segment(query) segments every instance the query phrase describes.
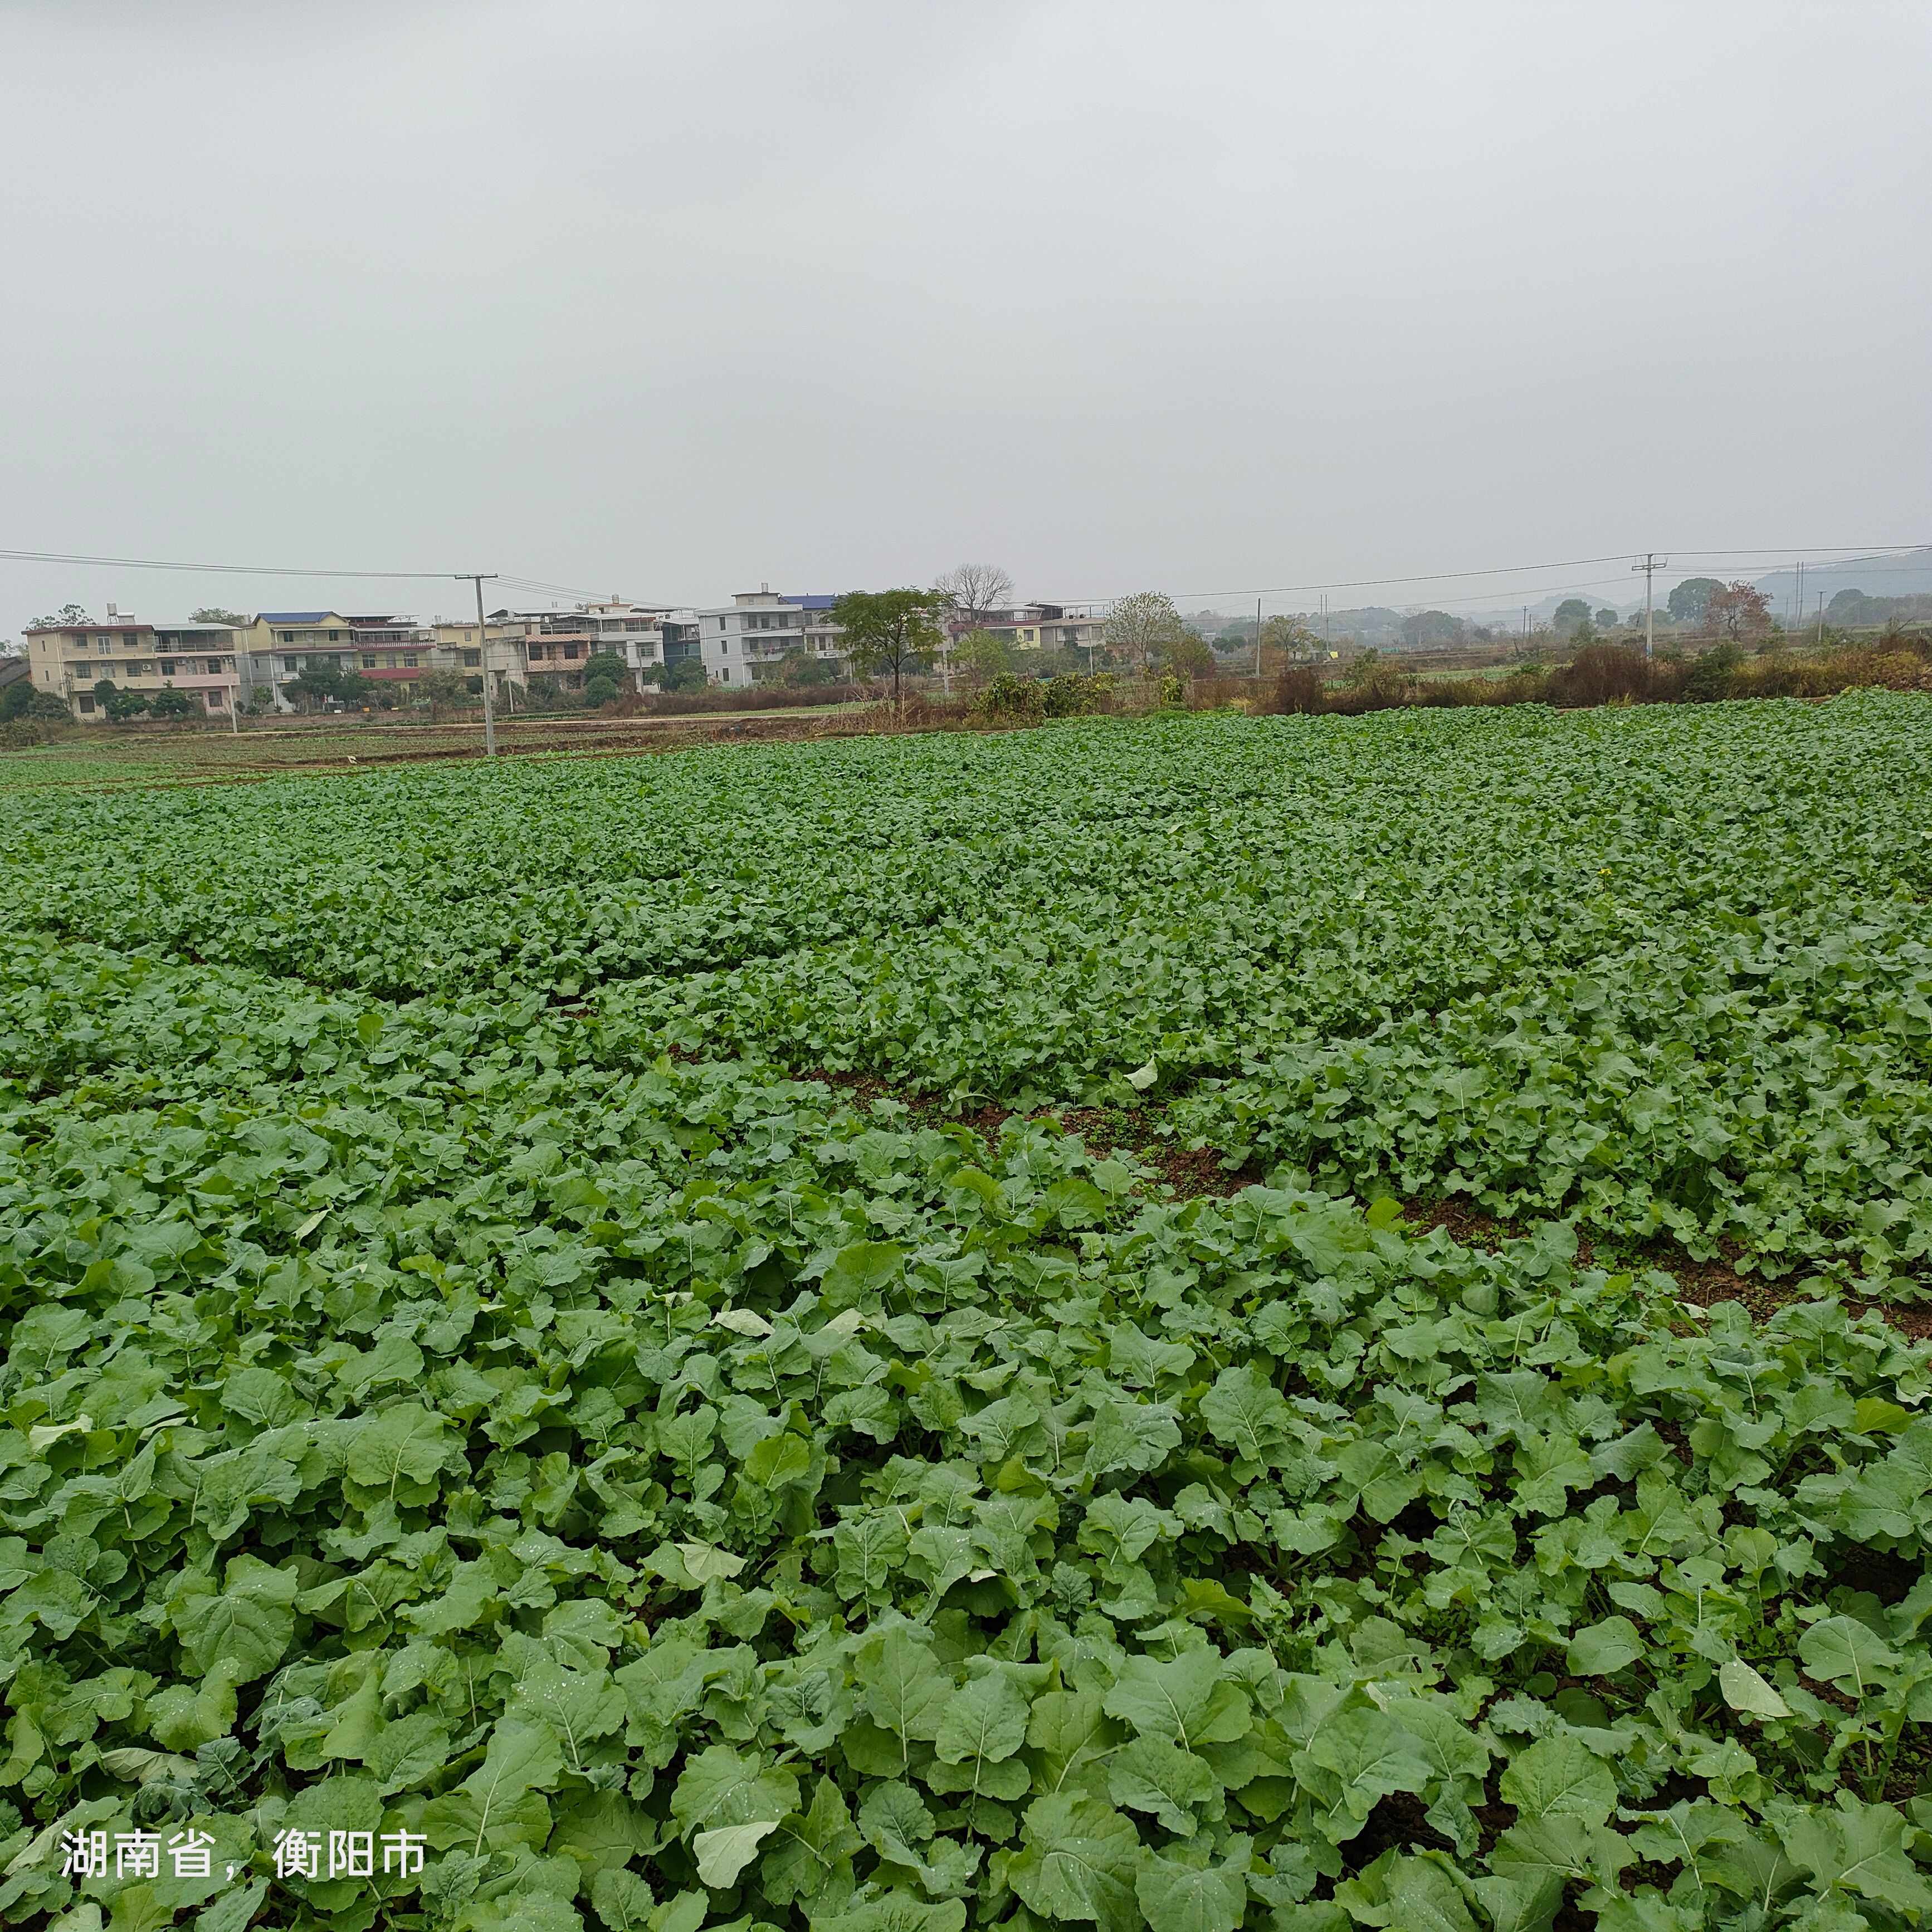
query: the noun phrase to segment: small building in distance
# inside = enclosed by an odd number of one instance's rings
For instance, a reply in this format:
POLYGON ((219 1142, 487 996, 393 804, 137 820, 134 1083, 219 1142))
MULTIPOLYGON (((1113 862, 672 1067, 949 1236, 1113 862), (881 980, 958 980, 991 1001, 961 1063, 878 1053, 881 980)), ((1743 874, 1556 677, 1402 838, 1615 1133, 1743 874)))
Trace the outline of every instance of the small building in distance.
MULTIPOLYGON (((571 610, 498 610, 487 620, 493 641, 500 634, 513 645, 522 659, 523 674, 532 687, 548 686, 559 692, 579 692, 584 687, 586 664, 595 656, 617 657, 641 689, 643 673, 654 672, 668 661, 666 644, 674 636, 681 642, 684 631, 677 620, 692 616, 673 608, 635 604, 615 595, 610 599, 583 604, 571 610)), ((473 638, 474 622, 467 628, 473 638)))
POLYGON ((373 614, 352 616, 348 619, 352 647, 344 668, 374 682, 410 686, 434 663, 435 632, 412 616, 373 614))
POLYGON ((1105 648, 1106 619, 1081 607, 1034 602, 972 614, 963 614, 948 620, 947 628, 956 640, 974 629, 984 630, 1000 638, 1018 651, 1066 649, 1093 654, 1096 664, 1105 648))
POLYGON ((792 595, 772 593, 766 584, 756 592, 736 593, 730 605, 710 608, 695 612, 702 661, 708 683, 742 687, 774 677, 784 658, 794 652, 843 666, 842 632, 828 617, 836 598, 830 594, 792 595))
POLYGON ((500 611, 485 617, 482 638, 474 616, 435 620, 430 627, 434 648, 424 662, 432 668, 481 679, 487 652, 493 703, 508 709, 515 706, 518 694, 527 688, 527 670, 524 627, 511 620, 510 614, 500 611))
POLYGON ((314 610, 257 613, 250 627, 241 634, 244 697, 250 704, 281 710, 293 709, 281 688, 311 664, 344 671, 351 669, 356 649, 351 620, 335 611, 314 610))
POLYGON ((183 692, 204 713, 230 719, 243 682, 235 626, 189 620, 148 623, 110 604, 104 622, 31 627, 26 633, 27 670, 37 689, 61 698, 81 722, 104 722, 106 715, 94 692, 103 681, 149 698, 169 688, 183 692))

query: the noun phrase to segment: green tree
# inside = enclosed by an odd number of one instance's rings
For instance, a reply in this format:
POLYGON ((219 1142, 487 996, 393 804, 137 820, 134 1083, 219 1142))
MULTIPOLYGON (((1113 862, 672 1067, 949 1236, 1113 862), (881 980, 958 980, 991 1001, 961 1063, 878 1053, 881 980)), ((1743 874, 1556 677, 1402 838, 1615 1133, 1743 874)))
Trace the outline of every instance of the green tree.
POLYGON ((677 659, 662 665, 646 668, 638 674, 640 683, 655 683, 665 693, 691 694, 706 689, 708 681, 700 660, 693 658, 677 659))
POLYGON ((36 692, 29 678, 22 676, 5 686, 0 692, 0 722, 6 722, 24 714, 36 692))
POLYGON ((621 657, 613 653, 598 652, 592 656, 586 663, 584 692, 586 704, 596 707, 610 702, 631 688, 630 670, 621 657))
POLYGON ((1118 599, 1107 621, 1106 635, 1109 652, 1132 664, 1144 675, 1150 675, 1163 661, 1167 648, 1196 634, 1183 619, 1171 598, 1162 593, 1147 591, 1118 599))
POLYGON ((1553 628, 1559 637, 1570 638, 1592 624, 1591 608, 1585 599, 1571 597, 1561 602, 1555 612, 1552 621, 1553 628))
POLYGON ((1176 676, 1189 680, 1215 671, 1217 661, 1214 649, 1199 634, 1190 629, 1182 636, 1174 638, 1160 646, 1160 662, 1164 670, 1176 676))
POLYGON ((93 622, 86 611, 77 604, 69 603, 56 614, 36 619, 28 628, 38 629, 68 628, 86 625, 93 622))
POLYGON ((1322 641, 1301 618, 1276 615, 1266 619, 1260 632, 1263 674, 1280 668, 1282 664, 1319 656, 1322 641))
POLYGON ((1706 577, 1695 577, 1681 580, 1669 593, 1666 605, 1668 614, 1673 620, 1686 622, 1700 622, 1712 595, 1724 588, 1721 580, 1706 577))
POLYGON ((429 670, 416 682, 415 690, 418 700, 434 704, 460 704, 467 703, 470 694, 467 679, 460 672, 444 668, 429 670))
POLYGON ((830 621, 844 632, 843 647, 854 669, 862 676, 891 674, 895 707, 902 704, 903 673, 928 664, 945 640, 937 618, 951 605, 945 592, 905 588, 874 592, 850 592, 837 599, 830 611, 830 621))
POLYGON ((125 722, 148 710, 149 700, 144 694, 118 688, 111 680, 103 679, 94 683, 93 694, 111 722, 125 722))
POLYGON ((187 692, 176 688, 166 688, 153 694, 151 702, 152 713, 156 718, 181 718, 188 717, 202 710, 187 692))
POLYGON ((1009 637, 982 628, 975 628, 963 635, 953 646, 952 662, 962 680, 970 690, 989 686, 993 680, 1004 675, 1016 674, 1019 670, 1018 654, 1009 637))
POLYGON ((199 623, 220 624, 245 627, 250 621, 246 616, 218 607, 210 606, 197 608, 190 614, 190 621, 199 623))
POLYGON ((841 681, 842 674, 837 665, 828 659, 812 655, 800 646, 786 652, 776 668, 776 683, 790 688, 805 688, 832 684, 841 681))
POLYGON ((1594 615, 1594 622, 1597 628, 1600 631, 1614 630, 1620 622, 1618 614, 1613 608, 1604 607, 1598 610, 1594 615))
POLYGON ((355 670, 344 670, 331 664, 312 664, 282 686, 284 694, 292 694, 304 703, 319 706, 332 700, 347 706, 369 704, 374 695, 374 684, 355 670))
POLYGON ((1414 647, 1458 642, 1463 637, 1465 627, 1461 620, 1437 609, 1411 614, 1402 620, 1401 628, 1404 641, 1414 647))

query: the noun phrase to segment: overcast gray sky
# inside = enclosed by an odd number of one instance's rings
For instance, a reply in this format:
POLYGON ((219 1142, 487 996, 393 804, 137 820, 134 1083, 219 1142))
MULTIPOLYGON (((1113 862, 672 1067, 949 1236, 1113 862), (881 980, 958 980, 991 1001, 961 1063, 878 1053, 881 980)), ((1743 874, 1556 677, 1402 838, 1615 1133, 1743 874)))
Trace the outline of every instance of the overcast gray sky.
MULTIPOLYGON (((1024 593, 1074 598, 1162 587, 1193 607, 1264 588, 1663 548, 1907 543, 1930 538, 1932 11, 1922 4, 1265 4, 1230 0, 747 0, 260 4, 10 0, 0 14, 8 218, 0 339, 0 548, 357 568, 481 568, 665 602, 922 581, 966 559, 1005 563, 1024 593)), ((0 635, 69 598, 160 615, 194 603, 454 609, 454 589, 194 578, 0 562, 0 635)), ((1627 595, 1619 565, 1502 580, 1498 602, 1572 583, 1627 595)), ((1490 585, 1340 591, 1336 602, 1466 601, 1490 585)))

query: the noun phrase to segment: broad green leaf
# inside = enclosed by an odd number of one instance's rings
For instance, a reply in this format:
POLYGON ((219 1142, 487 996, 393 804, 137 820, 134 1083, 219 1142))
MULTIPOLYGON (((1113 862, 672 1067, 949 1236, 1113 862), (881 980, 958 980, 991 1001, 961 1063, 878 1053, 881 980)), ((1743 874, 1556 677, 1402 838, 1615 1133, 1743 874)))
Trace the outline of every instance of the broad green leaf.
POLYGON ((426 1484, 440 1472, 446 1452, 446 1418, 437 1412, 406 1402, 387 1408, 360 1422, 348 1437, 347 1472, 351 1480, 367 1489, 381 1491, 392 1500, 397 1498, 398 1486, 426 1484))
POLYGON ((1084 1466, 1089 1474, 1100 1476, 1118 1472, 1145 1472, 1160 1468, 1181 1440, 1178 1422, 1171 1406, 1122 1400, 1102 1402, 1096 1410, 1089 1426, 1088 1444, 1084 1466))
POLYGON ((758 1754, 742 1754, 726 1744, 713 1744, 686 1762, 670 1801, 670 1813, 687 1838, 702 1830, 767 1822, 774 1826, 797 1808, 797 1774, 789 1768, 773 1768, 758 1754))
POLYGON ((1286 1402, 1257 1366, 1251 1364, 1243 1369, 1224 1369, 1201 1402, 1201 1412, 1216 1439, 1232 1448, 1243 1463, 1258 1470, 1267 1466, 1286 1436, 1289 1416, 1286 1402))
POLYGON ((904 1259, 904 1251, 893 1242, 864 1241, 842 1249, 826 1271, 820 1288, 829 1308, 853 1308, 882 1293, 898 1278, 904 1259))
POLYGON ((1622 1670, 1645 1654, 1645 1643, 1633 1623, 1623 1616, 1611 1616, 1577 1632, 1570 1642, 1567 1663, 1571 1675, 1582 1677, 1608 1676, 1622 1670))
POLYGON ((1857 1618, 1842 1615, 1828 1617, 1810 1626, 1798 1640, 1798 1654, 1806 1671, 1814 1677, 1837 1684, 1855 1696, 1862 1696, 1900 1662, 1898 1654, 1857 1618))
POLYGON ((1186 1749, 1204 1743, 1228 1742, 1244 1732, 1252 1719, 1247 1698, 1238 1686, 1222 1683, 1222 1660, 1220 1653, 1208 1647, 1187 1650, 1166 1663, 1143 1655, 1127 1658, 1102 1702, 1107 1714, 1122 1719, 1143 1735, 1175 1743, 1186 1749))
POLYGON ((1719 1687, 1728 1706, 1743 1714, 1768 1720, 1789 1717, 1792 1713, 1777 1689, 1750 1666, 1734 1658, 1724 1662, 1719 1668, 1719 1687))
POLYGON ((656 1904, 648 1885, 637 1875, 620 1867, 600 1870, 591 1883, 590 1903, 608 1932, 649 1932, 650 1916, 656 1904))
POLYGON ((706 1886, 716 1889, 733 1886, 743 1868, 757 1856, 761 1843, 778 1828, 778 1820, 772 1819, 698 1832, 691 1840, 698 1875, 706 1886))
POLYGON ((957 1765, 972 1760, 995 1763, 1010 1756, 1025 1741, 1028 1718, 1028 1703, 1010 1678, 994 1671, 971 1679, 949 1698, 934 1724, 932 1734, 936 1754, 942 1762, 957 1765))
POLYGON ((462 1847, 478 1857, 486 1846, 520 1841, 540 1848, 551 1828, 548 1805, 538 1793, 554 1786, 563 1766, 556 1738, 546 1726, 505 1719, 494 1726, 483 1763, 453 1792, 432 1802, 424 1814, 423 1828, 438 1850, 462 1847))
POLYGON ((850 1859, 865 1842, 854 1826, 844 1797, 832 1778, 822 1776, 818 1781, 809 1808, 784 1819, 765 1853, 760 1868, 761 1884, 768 1897, 776 1904, 818 1895, 830 1887, 842 1887, 850 1882, 850 1859))
POLYGON ((1512 1758, 1502 1774, 1499 1787, 1504 1802, 1514 1805, 1526 1820, 1572 1816, 1592 1826, 1606 1821, 1617 1801, 1616 1782, 1609 1768, 1570 1733, 1561 1732, 1537 1741, 1512 1758))
POLYGON ((1811 1874, 1821 1891, 1846 1891, 1907 1914, 1932 1913, 1932 1888, 1905 1852, 1908 1826, 1900 1814, 1888 1804, 1862 1804, 1849 1792, 1840 1791, 1836 1810, 1788 1808, 1773 1820, 1787 1852, 1796 1864, 1811 1874))
POLYGON ((219 1594, 190 1598, 176 1614, 176 1629, 190 1658, 202 1672, 212 1671, 219 1659, 233 1684, 247 1683, 263 1675, 280 1660, 294 1631, 293 1602, 298 1588, 296 1575, 243 1554, 228 1563, 224 1588, 219 1594))
POLYGON ((913 1639, 903 1628, 895 1628, 865 1646, 855 1660, 854 1672, 865 1694, 867 1710, 879 1726, 904 1740, 932 1739, 952 1692, 951 1681, 934 1662, 929 1648, 913 1639))
POLYGON ((1007 1865, 1007 1881, 1030 1910, 1049 1918, 1094 1922, 1105 1932, 1130 1932, 1138 1920, 1135 1888, 1140 1850, 1138 1835, 1126 1817, 1090 1796, 1056 1793, 1036 1799, 1024 1815, 1022 1847, 1007 1865))
POLYGON ((1117 1806, 1154 1814, 1166 1830, 1184 1837, 1192 1835, 1198 1823, 1193 1809, 1214 1798, 1220 1787, 1210 1765, 1176 1744, 1159 1738, 1142 1736, 1118 1749, 1108 1762, 1107 1791, 1117 1806))
POLYGON ((1144 1852, 1136 1873, 1136 1895, 1149 1926, 1162 1928, 1162 1932, 1234 1932, 1245 1915, 1248 1896, 1245 1874, 1225 1864, 1197 1869, 1151 1853, 1144 1852))

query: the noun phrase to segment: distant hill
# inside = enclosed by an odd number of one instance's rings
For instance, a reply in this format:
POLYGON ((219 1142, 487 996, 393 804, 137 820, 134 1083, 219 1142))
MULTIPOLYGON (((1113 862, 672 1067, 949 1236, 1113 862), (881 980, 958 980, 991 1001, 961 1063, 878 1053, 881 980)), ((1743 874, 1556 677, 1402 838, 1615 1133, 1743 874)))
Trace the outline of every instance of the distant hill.
MULTIPOLYGON (((1821 594, 1828 613, 1836 613, 1835 599, 1844 592, 1854 591, 1870 599, 1890 599, 1932 594, 1932 546, 1914 550, 1806 565, 1803 581, 1806 617, 1815 616, 1821 594)), ((1755 585, 1770 598, 1773 613, 1789 619, 1796 584, 1796 568, 1786 568, 1756 577, 1755 585)), ((1832 622, 1886 622, 1885 617, 1855 620, 1833 615, 1832 622)))

